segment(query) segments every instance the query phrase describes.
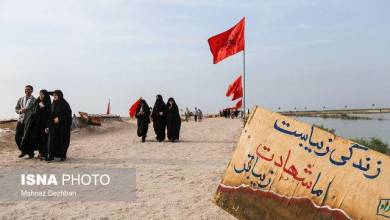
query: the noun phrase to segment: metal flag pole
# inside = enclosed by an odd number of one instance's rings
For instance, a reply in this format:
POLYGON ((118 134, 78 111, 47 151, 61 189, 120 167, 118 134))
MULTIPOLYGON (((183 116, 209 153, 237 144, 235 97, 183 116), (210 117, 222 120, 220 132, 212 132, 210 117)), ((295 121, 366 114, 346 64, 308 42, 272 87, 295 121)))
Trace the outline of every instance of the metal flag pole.
POLYGON ((243 51, 243 110, 244 124, 245 124, 246 108, 246 88, 245 83, 246 79, 245 74, 245 48, 243 51))

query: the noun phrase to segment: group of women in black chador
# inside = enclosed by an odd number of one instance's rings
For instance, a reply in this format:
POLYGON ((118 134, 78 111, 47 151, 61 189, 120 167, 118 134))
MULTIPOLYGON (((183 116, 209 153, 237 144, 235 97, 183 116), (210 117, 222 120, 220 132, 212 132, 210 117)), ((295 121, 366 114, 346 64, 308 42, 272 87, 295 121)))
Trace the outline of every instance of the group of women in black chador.
POLYGON ((160 142, 164 141, 166 137, 166 129, 167 131, 167 136, 169 141, 174 142, 179 140, 181 123, 181 120, 178 106, 173 98, 169 98, 166 105, 161 95, 157 95, 155 103, 153 109, 151 110, 145 100, 141 100, 136 111, 137 125, 137 133, 139 137, 142 137, 142 142, 145 142, 149 124, 152 119, 153 123, 153 127, 156 135, 156 140, 160 142))
POLYGON ((72 112, 68 103, 64 98, 61 90, 56 90, 53 92, 49 92, 46 90, 41 90, 39 96, 28 111, 30 116, 23 122, 24 126, 24 132, 20 146, 21 153, 19 156, 20 158, 28 155, 30 159, 34 158, 34 151, 38 150, 39 153, 38 158, 49 162, 59 157, 61 161, 66 160, 67 151, 70 143, 70 139, 72 118, 72 112), (53 95, 53 102, 51 103, 50 95, 53 95))

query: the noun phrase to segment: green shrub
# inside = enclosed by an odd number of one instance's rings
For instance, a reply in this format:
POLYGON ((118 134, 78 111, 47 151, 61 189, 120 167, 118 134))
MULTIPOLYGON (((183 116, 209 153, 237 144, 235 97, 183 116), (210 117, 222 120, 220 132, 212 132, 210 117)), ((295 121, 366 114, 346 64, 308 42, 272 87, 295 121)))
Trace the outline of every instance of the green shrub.
POLYGON ((385 154, 390 155, 390 150, 388 144, 380 139, 381 138, 374 137, 370 137, 372 138, 352 138, 351 140, 357 143, 365 146, 371 149, 385 154))
MULTIPOLYGON (((369 138, 350 138, 350 140, 359 144, 367 147, 371 149, 382 153, 388 155, 390 155, 390 151, 389 146, 386 142, 382 141, 380 138, 376 137, 371 137, 369 138)), ((321 129, 329 132, 333 134, 335 134, 335 129, 331 128, 328 128, 321 124, 319 125, 314 124, 314 126, 321 129)))

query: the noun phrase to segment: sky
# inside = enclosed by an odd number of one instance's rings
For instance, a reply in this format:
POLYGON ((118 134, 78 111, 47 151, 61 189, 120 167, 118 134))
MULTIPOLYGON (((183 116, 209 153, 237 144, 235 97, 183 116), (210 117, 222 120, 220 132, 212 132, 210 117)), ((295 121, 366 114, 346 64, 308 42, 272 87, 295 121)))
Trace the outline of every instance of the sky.
POLYGON ((165 100, 173 96, 181 109, 200 107, 206 113, 216 112, 223 108, 236 105, 225 94, 227 87, 243 70, 243 54, 239 53, 214 65, 207 41, 212 36, 228 29, 245 16, 246 20, 246 93, 247 107, 260 106, 273 110, 320 109, 325 106, 329 109, 340 109, 347 105, 351 108, 366 108, 374 104, 378 107, 390 107, 390 0, 330 0, 326 1, 312 0, 245 0, 187 0, 104 0, 0 0, 0 96, 1 100, 0 118, 16 117, 14 110, 17 99, 24 95, 24 85, 29 84, 34 85, 34 95, 37 96, 40 89, 61 89, 74 112, 104 113, 108 100, 111 99, 112 113, 126 116, 129 106, 139 97, 143 96, 150 105, 154 104, 156 94, 162 94, 165 100))

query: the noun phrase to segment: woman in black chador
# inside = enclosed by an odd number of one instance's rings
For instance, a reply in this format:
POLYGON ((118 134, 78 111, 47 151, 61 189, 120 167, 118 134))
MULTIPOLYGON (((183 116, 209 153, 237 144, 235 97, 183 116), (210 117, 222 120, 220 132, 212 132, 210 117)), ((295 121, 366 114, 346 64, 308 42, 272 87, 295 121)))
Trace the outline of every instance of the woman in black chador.
POLYGON ((34 113, 34 121, 33 137, 35 145, 37 148, 39 152, 38 158, 41 159, 46 159, 47 157, 47 141, 48 135, 45 133, 45 129, 49 120, 51 112, 51 103, 50 96, 47 90, 41 90, 40 93, 39 97, 36 101, 34 105, 33 111, 34 113))
POLYGON ((166 106, 161 95, 157 95, 156 97, 156 101, 154 105, 152 113, 153 126, 157 137, 156 138, 159 142, 163 142, 161 141, 165 140, 165 133, 166 121, 165 123, 166 106))
POLYGON ((145 139, 147 134, 148 128, 150 121, 150 109, 148 105, 145 100, 142 99, 140 103, 137 108, 136 112, 137 124, 137 135, 140 137, 142 137, 142 142, 145 142, 145 139))
POLYGON ((181 120, 179 110, 177 105, 174 99, 172 97, 168 99, 167 106, 166 116, 167 130, 167 135, 169 140, 173 142, 177 140, 179 140, 180 129, 181 125, 181 120))
POLYGON ((55 90, 53 93, 53 101, 51 111, 51 115, 48 124, 48 130, 49 134, 48 143, 48 161, 52 160, 56 157, 61 158, 61 162, 62 161, 66 160, 67 149, 68 149, 70 142, 70 138, 72 119, 72 112, 70 107, 67 101, 63 97, 63 93, 59 90, 55 90))
POLYGON ((51 103, 50 96, 47 90, 41 90, 38 98, 33 105, 31 110, 32 112, 31 117, 26 120, 25 126, 26 130, 21 144, 22 148, 27 148, 26 152, 33 157, 34 153, 34 150, 38 150, 39 152, 38 158, 43 159, 47 158, 47 133, 46 135, 45 130, 51 111, 51 103))

